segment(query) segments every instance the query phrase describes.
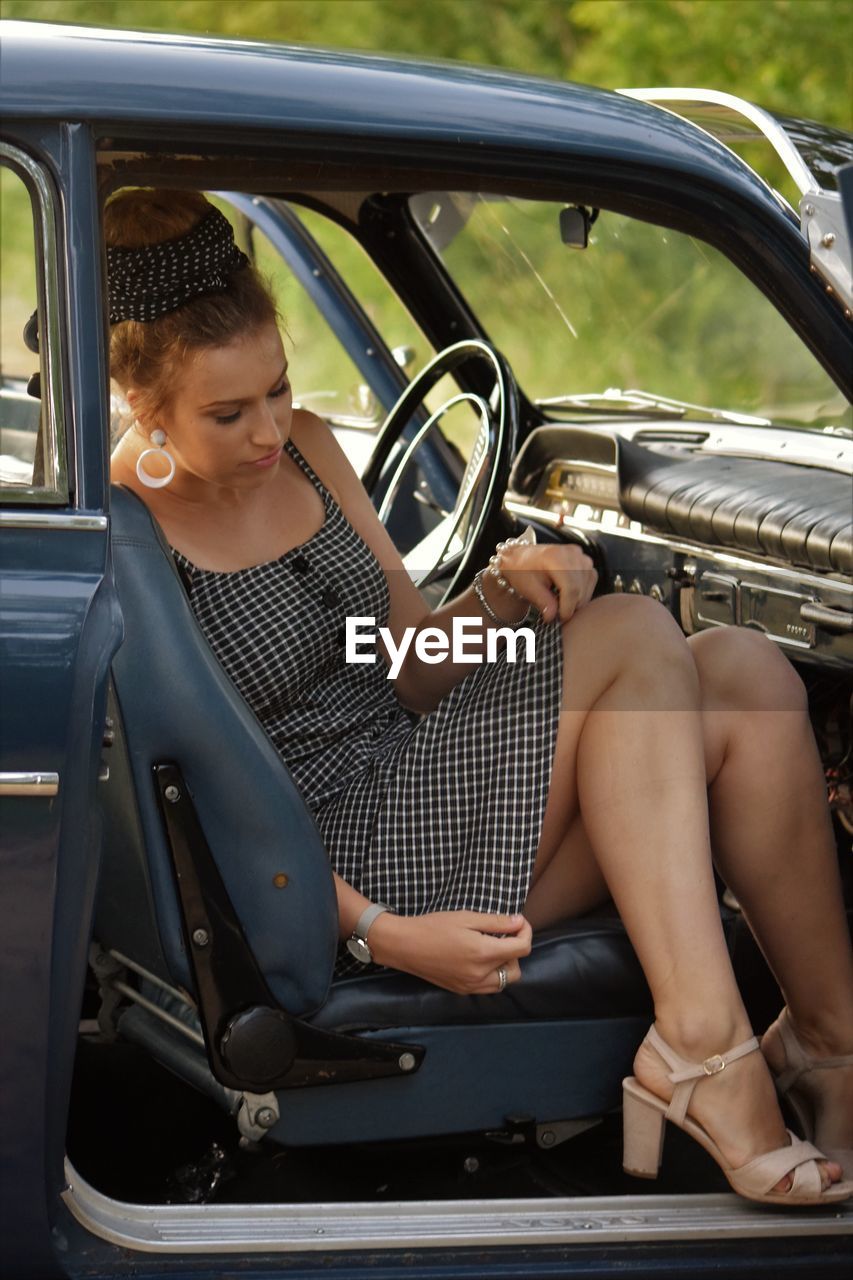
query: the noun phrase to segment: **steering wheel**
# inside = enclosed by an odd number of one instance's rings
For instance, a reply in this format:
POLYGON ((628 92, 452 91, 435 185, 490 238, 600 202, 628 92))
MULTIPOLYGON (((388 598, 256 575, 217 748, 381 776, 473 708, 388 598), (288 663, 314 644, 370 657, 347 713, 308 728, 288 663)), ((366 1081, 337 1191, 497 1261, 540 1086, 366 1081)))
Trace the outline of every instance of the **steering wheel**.
POLYGON ((491 502, 499 483, 506 484, 517 441, 519 410, 519 390, 507 360, 492 346, 478 339, 466 339, 443 349, 415 376, 388 415, 375 450, 362 478, 367 491, 374 494, 380 480, 386 480, 388 461, 408 423, 431 389, 445 376, 473 358, 487 365, 492 376, 492 388, 487 398, 470 391, 452 396, 423 422, 393 464, 394 470, 384 490, 378 511, 379 517, 387 525, 400 495, 404 476, 425 440, 449 410, 462 402, 471 404, 480 417, 480 427, 453 506, 437 526, 403 558, 417 586, 423 587, 452 573, 441 602, 455 594, 459 586, 467 581, 471 564, 480 551, 479 544, 491 512, 491 502))

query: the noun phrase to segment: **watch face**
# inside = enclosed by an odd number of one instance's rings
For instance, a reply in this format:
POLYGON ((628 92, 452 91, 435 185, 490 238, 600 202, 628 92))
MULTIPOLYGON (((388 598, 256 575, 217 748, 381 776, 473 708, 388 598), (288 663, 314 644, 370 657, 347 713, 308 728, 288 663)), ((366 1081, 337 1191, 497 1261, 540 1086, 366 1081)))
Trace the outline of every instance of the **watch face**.
POLYGON ((368 945, 364 939, 352 935, 347 941, 346 946, 350 953, 363 964, 368 964, 372 962, 372 954, 368 945))

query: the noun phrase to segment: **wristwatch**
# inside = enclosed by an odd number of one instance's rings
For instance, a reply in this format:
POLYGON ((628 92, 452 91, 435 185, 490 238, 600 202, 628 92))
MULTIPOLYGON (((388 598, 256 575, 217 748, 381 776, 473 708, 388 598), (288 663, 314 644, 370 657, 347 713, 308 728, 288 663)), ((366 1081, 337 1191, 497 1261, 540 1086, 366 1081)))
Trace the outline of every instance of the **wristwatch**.
POLYGON ((383 903, 376 903, 368 906, 358 919, 351 936, 346 943, 347 949, 353 957, 363 964, 369 964, 373 962, 373 956, 367 941, 367 935, 370 928, 379 915, 392 909, 383 903))

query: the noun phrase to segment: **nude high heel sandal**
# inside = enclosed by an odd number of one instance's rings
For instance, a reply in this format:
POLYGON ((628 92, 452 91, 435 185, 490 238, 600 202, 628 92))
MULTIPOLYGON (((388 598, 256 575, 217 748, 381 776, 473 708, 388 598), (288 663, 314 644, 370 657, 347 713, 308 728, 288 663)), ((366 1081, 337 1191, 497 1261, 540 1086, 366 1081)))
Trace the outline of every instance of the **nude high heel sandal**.
MULTIPOLYGON (((771 1069, 778 1094, 788 1102, 796 1116, 803 1135, 809 1141, 815 1141, 816 1121, 812 1100, 805 1091, 797 1089, 797 1083, 802 1076, 812 1071, 825 1070, 853 1065, 853 1055, 838 1056, 826 1059, 814 1059, 805 1051, 790 1022, 787 1007, 780 1014, 776 1024, 786 1057, 785 1069, 777 1075, 771 1069)), ((844 1180, 853 1180, 853 1148, 827 1148, 824 1156, 842 1166, 844 1180)))
POLYGON ((686 1114, 693 1091, 700 1079, 718 1074, 734 1061, 760 1048, 758 1040, 754 1037, 724 1054, 713 1056, 698 1064, 685 1060, 671 1049, 652 1025, 646 1039, 670 1068, 668 1078, 676 1086, 669 1105, 630 1076, 623 1081, 623 1121, 624 1143, 623 1167, 627 1173, 641 1177, 656 1178, 660 1168, 666 1120, 670 1120, 698 1142, 717 1162, 733 1190, 745 1198, 763 1203, 804 1206, 835 1203, 853 1196, 853 1182, 836 1183, 824 1191, 816 1159, 826 1158, 810 1143, 802 1141, 788 1131, 792 1144, 764 1154, 737 1168, 730 1167, 710 1135, 686 1114), (788 1173, 793 1173, 793 1184, 789 1192, 771 1191, 772 1187, 788 1173))

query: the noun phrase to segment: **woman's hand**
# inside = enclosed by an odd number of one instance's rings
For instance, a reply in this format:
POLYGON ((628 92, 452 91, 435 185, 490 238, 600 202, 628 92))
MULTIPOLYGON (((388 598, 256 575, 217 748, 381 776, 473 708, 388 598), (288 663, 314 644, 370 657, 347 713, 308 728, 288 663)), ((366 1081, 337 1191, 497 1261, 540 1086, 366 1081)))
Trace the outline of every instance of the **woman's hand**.
POLYGON ((500 566, 502 575, 509 584, 539 610, 544 620, 549 622, 556 618, 566 621, 592 598, 598 578, 592 559, 575 543, 547 544, 509 544, 500 553, 500 566))
POLYGON ((410 973, 438 986, 459 994, 493 994, 502 989, 498 969, 505 968, 507 983, 518 981, 521 976, 519 959, 530 953, 532 932, 530 924, 520 915, 497 915, 466 911, 447 911, 414 916, 401 916, 385 913, 379 916, 370 928, 369 941, 374 960, 379 964, 410 973))

